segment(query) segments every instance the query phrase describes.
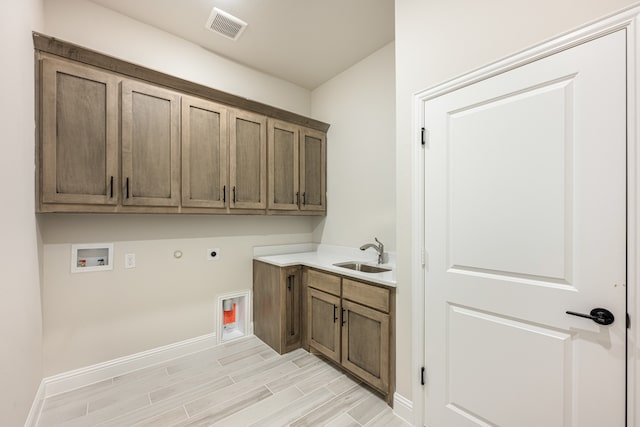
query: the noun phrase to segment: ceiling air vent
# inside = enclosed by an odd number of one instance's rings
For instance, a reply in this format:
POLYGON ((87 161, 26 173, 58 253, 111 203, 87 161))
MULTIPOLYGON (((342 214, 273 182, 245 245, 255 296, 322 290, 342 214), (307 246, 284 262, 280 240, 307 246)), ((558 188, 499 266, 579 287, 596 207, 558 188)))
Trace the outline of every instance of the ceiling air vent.
POLYGON ((236 17, 226 12, 214 7, 206 24, 206 28, 223 36, 235 41, 238 39, 248 24, 236 17))

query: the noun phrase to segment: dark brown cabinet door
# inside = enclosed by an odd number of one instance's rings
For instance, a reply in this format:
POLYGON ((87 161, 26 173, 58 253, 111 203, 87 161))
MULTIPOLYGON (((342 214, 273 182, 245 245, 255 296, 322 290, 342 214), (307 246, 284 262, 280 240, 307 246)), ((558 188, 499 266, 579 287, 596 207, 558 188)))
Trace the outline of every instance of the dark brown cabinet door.
POLYGON ((118 198, 118 118, 117 77, 94 69, 46 57, 42 62, 42 107, 41 111, 42 135, 42 203, 59 203, 116 205, 118 198))
POLYGON ((181 128, 182 156, 182 206, 194 207, 224 208, 228 199, 227 164, 228 136, 227 130, 228 116, 227 109, 222 105, 192 97, 182 96, 182 124, 181 128))
POLYGON ((284 274, 283 281, 285 300, 285 317, 284 322, 285 328, 284 332, 286 352, 301 346, 301 271, 300 267, 291 267, 283 270, 284 274))
POLYGON ((266 200, 266 190, 267 174, 266 170, 267 146, 267 121, 265 116, 234 109, 230 111, 230 182, 231 190, 229 207, 243 209, 265 209, 267 205, 266 200))
POLYGON ((389 315, 377 311, 343 299, 344 323, 342 334, 342 358, 341 362, 343 366, 373 386, 386 393, 389 389, 389 371, 390 343, 389 315))
POLYGON ((123 205, 154 206, 178 206, 179 202, 180 143, 179 138, 180 97, 176 93, 143 83, 126 80, 122 81, 122 161, 123 183, 123 205))
POLYGON ((301 195, 300 210, 319 211, 326 210, 326 134, 312 129, 302 128, 300 139, 300 189, 301 195))
POLYGON ((275 120, 269 120, 268 152, 269 182, 268 187, 269 209, 290 210, 298 210, 300 198, 299 187, 299 127, 288 123, 275 120))
POLYGON ((309 287, 307 295, 307 334, 309 342, 309 346, 333 360, 340 363, 340 340, 341 318, 342 307, 340 298, 309 287))

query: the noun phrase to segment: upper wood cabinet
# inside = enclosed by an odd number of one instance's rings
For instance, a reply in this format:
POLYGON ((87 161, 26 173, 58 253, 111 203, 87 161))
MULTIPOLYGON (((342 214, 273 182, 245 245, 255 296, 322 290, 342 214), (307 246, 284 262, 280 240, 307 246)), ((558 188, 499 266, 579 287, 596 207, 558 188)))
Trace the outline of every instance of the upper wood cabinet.
POLYGON ((326 135, 321 132, 276 120, 269 120, 268 150, 269 168, 269 209, 276 210, 326 211, 326 135))
POLYGON ((300 145, 300 191, 302 196, 300 207, 301 210, 314 211, 326 211, 326 134, 322 132, 306 128, 301 128, 300 145))
POLYGON ((269 209, 297 210, 299 202, 299 127, 285 122, 269 120, 268 148, 269 180, 269 209))
POLYGON ((41 180, 41 202, 46 203, 116 205, 118 198, 118 82, 116 76, 91 68, 46 57, 42 62, 41 97, 41 150, 40 154, 41 180))
POLYGON ((176 93, 143 83, 127 80, 122 80, 122 112, 121 116, 122 140, 123 205, 156 206, 179 206, 180 136, 179 129, 180 107, 180 97, 176 93))
POLYGON ((266 209, 266 147, 267 117, 239 110, 191 97, 184 97, 182 103, 182 206, 191 207, 225 208, 245 210, 266 209))
POLYGON ((37 103, 36 190, 38 212, 256 214, 325 215, 325 133, 329 125, 309 118, 164 74, 49 37, 34 33, 37 63, 36 72, 37 103), (271 151, 267 148, 270 130, 273 138, 271 151))
POLYGON ((219 104, 188 96, 182 96, 182 124, 181 128, 182 156, 182 206, 212 208, 224 208, 226 204, 228 187, 228 173, 227 169, 228 157, 228 112, 227 108, 219 104))
POLYGON ((230 111, 230 153, 229 157, 230 169, 230 184, 231 188, 230 201, 230 207, 240 209, 265 209, 267 205, 266 201, 267 171, 266 159, 267 147, 267 117, 256 114, 234 109, 230 111))

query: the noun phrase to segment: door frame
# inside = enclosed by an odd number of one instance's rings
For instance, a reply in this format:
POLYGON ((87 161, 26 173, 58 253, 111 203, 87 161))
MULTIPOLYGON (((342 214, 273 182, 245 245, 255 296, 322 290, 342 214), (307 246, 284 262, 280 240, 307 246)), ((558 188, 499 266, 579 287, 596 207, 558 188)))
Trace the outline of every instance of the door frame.
MULTIPOLYGON (((422 143, 422 129, 429 126, 424 124, 425 104, 429 100, 532 62, 621 29, 627 30, 627 285, 627 312, 632 322, 627 332, 627 427, 640 427, 640 357, 634 358, 634 350, 640 343, 640 291, 638 287, 640 280, 640 189, 640 135, 639 131, 640 95, 639 79, 640 65, 640 6, 636 5, 502 59, 432 87, 413 94, 412 118, 411 211, 412 242, 411 261, 412 330, 411 337, 411 371, 413 423, 417 426, 423 426, 425 417, 424 410, 425 390, 421 383, 421 369, 425 363, 424 357, 425 337, 424 312, 427 308, 425 302, 425 270, 428 266, 428 255, 425 251, 424 206, 425 147, 422 143)), ((427 147, 429 143, 428 131, 425 131, 424 139, 427 147)))

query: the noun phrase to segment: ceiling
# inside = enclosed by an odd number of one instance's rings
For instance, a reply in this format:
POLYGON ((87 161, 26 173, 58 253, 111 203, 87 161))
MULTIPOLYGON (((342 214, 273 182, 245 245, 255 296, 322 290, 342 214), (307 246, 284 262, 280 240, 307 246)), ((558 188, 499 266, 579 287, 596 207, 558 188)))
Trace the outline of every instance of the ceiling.
POLYGON ((390 42, 394 40, 394 0, 91 0, 93 2, 197 44, 212 52, 263 72, 312 90, 390 42), (214 6, 248 23, 247 28, 236 42, 205 29, 205 25, 211 11, 214 6))

